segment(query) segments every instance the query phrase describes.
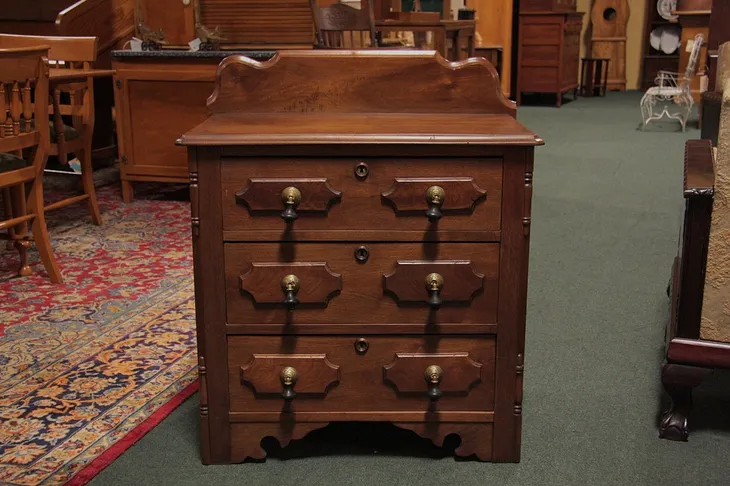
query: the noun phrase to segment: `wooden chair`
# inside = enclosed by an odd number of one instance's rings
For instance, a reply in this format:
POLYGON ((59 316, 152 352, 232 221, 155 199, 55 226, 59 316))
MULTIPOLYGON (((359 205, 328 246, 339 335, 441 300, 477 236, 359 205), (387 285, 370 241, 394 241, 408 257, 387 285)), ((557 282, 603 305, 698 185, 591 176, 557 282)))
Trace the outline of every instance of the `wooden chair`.
MULTIPOLYGON (((52 210, 86 200, 94 223, 100 225, 102 221, 94 187, 92 167, 92 143, 95 117, 94 104, 94 81, 89 77, 82 82, 52 83, 51 106, 49 112, 53 119, 53 127, 50 137, 49 155, 57 156, 61 166, 67 167, 69 154, 73 152, 79 160, 84 194, 67 198, 47 206, 45 210, 52 210), (70 120, 70 125, 63 119, 70 120)), ((63 69, 90 69, 97 56, 97 41, 95 37, 77 37, 33 36, 0 34, 0 48, 13 48, 37 45, 50 45, 49 58, 52 68, 63 69)))
POLYGON ((700 53, 705 37, 701 34, 696 34, 686 70, 683 74, 666 71, 659 71, 656 80, 657 85, 648 89, 640 101, 640 105, 643 123, 641 130, 645 130, 649 123, 666 117, 678 120, 681 124, 682 132, 686 131, 686 123, 691 113, 694 102, 690 87, 692 79, 696 73, 700 53), (679 105, 679 111, 670 112, 669 105, 679 105), (657 108, 657 104, 662 108, 660 112, 657 108))
POLYGON ((373 2, 366 2, 368 10, 361 10, 339 2, 327 7, 319 7, 316 0, 310 0, 317 40, 317 47, 333 49, 349 49, 378 48, 378 43, 376 35, 373 6, 373 2))
POLYGON ((27 248, 31 240, 35 241, 41 259, 52 282, 61 283, 62 277, 54 258, 44 216, 42 179, 50 141, 47 97, 48 89, 48 69, 44 58, 48 55, 49 46, 38 46, 13 49, 0 49, 0 185, 4 207, 5 220, 0 222, 0 230, 8 230, 7 234, 1 234, 0 238, 12 241, 20 256, 19 276, 29 275, 31 271, 27 259, 27 248), (27 225, 32 220, 32 238, 27 233, 27 225), (26 184, 30 191, 26 199, 26 184))

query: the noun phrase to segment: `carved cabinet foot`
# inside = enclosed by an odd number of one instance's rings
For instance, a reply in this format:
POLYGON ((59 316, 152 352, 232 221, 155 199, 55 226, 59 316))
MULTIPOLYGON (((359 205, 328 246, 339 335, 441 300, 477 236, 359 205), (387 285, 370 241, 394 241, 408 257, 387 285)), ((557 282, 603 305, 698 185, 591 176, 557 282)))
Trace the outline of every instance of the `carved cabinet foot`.
POLYGON ((277 440, 282 448, 287 446, 293 440, 299 440, 313 431, 327 426, 329 422, 304 423, 284 422, 271 422, 269 423, 240 423, 232 425, 231 444, 231 463, 240 463, 247 459, 264 460, 267 454, 260 444, 265 437, 272 437, 277 440))
POLYGON ((447 423, 427 422, 425 423, 393 423, 398 427, 410 430, 422 437, 431 440, 436 446, 441 447, 446 437, 451 434, 457 434, 462 441, 455 451, 456 456, 465 457, 475 456, 482 461, 492 461, 493 424, 489 423, 447 423))
POLYGON ((665 439, 677 441, 687 441, 689 435, 688 420, 692 403, 692 389, 700 384, 705 377, 713 371, 711 369, 675 364, 664 364, 662 371, 662 385, 672 401, 662 417, 659 428, 659 436, 665 439))

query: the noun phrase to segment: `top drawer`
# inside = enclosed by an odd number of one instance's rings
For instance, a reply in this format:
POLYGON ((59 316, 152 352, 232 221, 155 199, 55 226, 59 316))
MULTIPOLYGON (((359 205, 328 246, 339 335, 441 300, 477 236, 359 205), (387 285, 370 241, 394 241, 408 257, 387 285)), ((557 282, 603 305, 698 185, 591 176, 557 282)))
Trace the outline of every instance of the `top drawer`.
POLYGON ((221 164, 224 238, 229 241, 246 240, 281 240, 308 239, 337 240, 364 239, 387 240, 446 240, 495 241, 500 237, 502 158, 449 158, 399 159, 369 158, 358 159, 312 158, 225 158, 221 164))

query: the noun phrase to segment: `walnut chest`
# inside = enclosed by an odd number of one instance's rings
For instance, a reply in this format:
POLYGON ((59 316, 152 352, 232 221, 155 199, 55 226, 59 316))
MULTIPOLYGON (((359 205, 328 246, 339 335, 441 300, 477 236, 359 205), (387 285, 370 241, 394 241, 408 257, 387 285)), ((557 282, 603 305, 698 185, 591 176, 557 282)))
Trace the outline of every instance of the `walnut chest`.
POLYGON ((543 141, 515 121, 515 104, 502 97, 495 69, 481 58, 451 64, 432 51, 285 51, 263 64, 238 55, 225 59, 218 68, 216 89, 207 102, 212 116, 177 141, 189 150, 200 380, 200 420, 203 463, 226 463, 266 457, 260 441, 270 435, 284 445, 334 421, 388 421, 440 444, 452 432, 462 438, 456 454, 494 461, 518 461, 520 456, 524 346, 533 151, 543 141))
POLYGON ((580 37, 584 12, 551 11, 527 11, 519 14, 517 101, 521 103, 522 93, 556 93, 556 107, 561 107, 563 94, 572 91, 575 99, 579 85, 578 74, 580 58, 580 37))

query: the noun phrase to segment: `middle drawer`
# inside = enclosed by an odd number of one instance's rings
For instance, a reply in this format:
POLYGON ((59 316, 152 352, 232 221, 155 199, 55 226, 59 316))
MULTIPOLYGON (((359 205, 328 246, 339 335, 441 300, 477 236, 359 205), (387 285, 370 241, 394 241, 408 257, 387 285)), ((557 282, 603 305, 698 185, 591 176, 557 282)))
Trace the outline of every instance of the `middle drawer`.
POLYGON ((277 331, 294 330, 300 325, 353 327, 353 332, 360 332, 363 324, 393 325, 400 324, 420 325, 423 331, 438 331, 438 325, 493 324, 497 322, 499 244, 446 243, 442 244, 407 243, 226 243, 225 248, 227 319, 229 324, 269 324, 277 331))

